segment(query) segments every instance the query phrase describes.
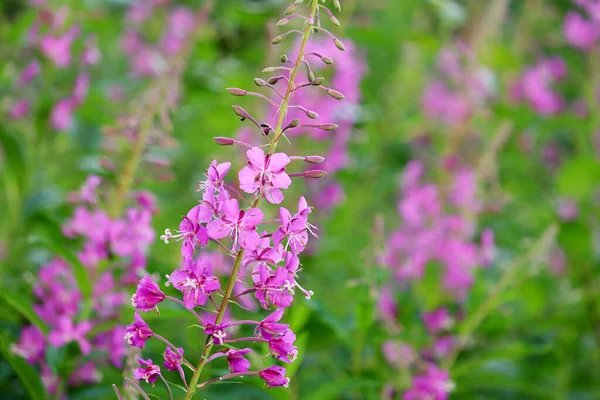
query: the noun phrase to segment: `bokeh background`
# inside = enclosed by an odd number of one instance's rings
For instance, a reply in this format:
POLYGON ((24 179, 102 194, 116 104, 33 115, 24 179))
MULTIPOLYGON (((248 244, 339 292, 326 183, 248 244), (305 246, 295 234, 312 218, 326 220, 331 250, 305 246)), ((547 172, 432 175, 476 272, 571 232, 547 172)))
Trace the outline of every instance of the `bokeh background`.
MULTIPOLYGON (((321 72, 347 96, 345 102, 310 96, 305 102, 340 125, 338 133, 295 133, 279 146, 293 155, 322 154, 330 158, 327 177, 315 182, 295 181, 285 204, 295 210, 295 198, 303 194, 315 208, 310 220, 320 231, 303 256, 302 285, 316 293, 309 301, 298 295, 286 318, 298 335, 299 358, 287 368, 291 388, 267 390, 259 379, 215 386, 199 397, 210 399, 400 399, 431 364, 449 372, 446 384, 451 399, 600 399, 600 296, 598 255, 600 184, 600 124, 598 110, 600 91, 600 2, 589 0, 342 0, 341 27, 330 30, 347 45, 344 54, 319 35, 313 45, 334 60, 334 69, 321 72), (449 317, 434 329, 422 317, 443 307, 449 317), (423 170, 420 184, 411 182, 410 167, 423 170)), ((33 306, 42 302, 33 289, 44 279, 40 272, 55 256, 76 264, 83 242, 66 236, 61 228, 72 215, 89 175, 101 177, 98 208, 114 208, 116 186, 129 166, 142 120, 152 111, 150 130, 124 202, 134 204, 134 189, 153 193, 157 210, 150 221, 154 232, 143 268, 159 279, 180 266, 179 246, 162 244, 158 237, 167 228, 176 228, 184 214, 201 199, 195 188, 212 159, 232 162, 236 171, 246 162, 240 148, 215 145, 214 136, 249 138, 248 125, 233 114, 230 106, 237 103, 261 118, 271 119, 260 100, 228 96, 226 87, 250 87, 266 65, 278 65, 280 54, 296 52, 293 35, 276 47, 269 42, 282 29, 275 26, 289 2, 282 0, 220 0, 209 6, 203 1, 149 1, 145 6, 129 0, 39 1, 0 1, 0 391, 2 399, 48 398, 49 377, 58 377, 66 399, 112 399, 112 383, 122 385, 123 369, 104 364, 82 381, 67 383, 81 359, 76 346, 46 347, 43 374, 39 363, 28 364, 13 351, 24 326, 46 323, 33 306), (69 50, 39 40, 48 33, 73 37, 69 50), (205 15, 184 29, 174 10, 205 15), (38 72, 23 80, 23 70, 36 59, 38 72)), ((159 315, 144 316, 156 331, 185 348, 187 359, 197 360, 206 338, 183 310, 165 305, 159 315)), ((134 312, 127 299, 107 324, 130 324, 134 312)), ((149 341, 143 357, 162 360, 163 344, 149 341)), ((145 386, 151 394, 167 399, 164 388, 145 386)), ((129 298, 136 284, 115 287, 129 298)), ((213 367, 207 374, 218 375, 224 367, 213 367)), ((77 309, 83 300, 71 299, 77 309)))

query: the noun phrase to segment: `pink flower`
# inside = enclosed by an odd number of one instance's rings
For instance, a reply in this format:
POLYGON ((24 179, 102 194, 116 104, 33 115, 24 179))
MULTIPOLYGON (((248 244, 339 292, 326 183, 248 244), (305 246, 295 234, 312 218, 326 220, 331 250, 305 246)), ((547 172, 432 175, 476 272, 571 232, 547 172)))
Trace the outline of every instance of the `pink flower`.
POLYGON ((452 326, 453 322, 451 317, 446 308, 441 308, 429 313, 423 313, 422 317, 424 321, 428 331, 432 334, 436 334, 441 331, 446 330, 452 326))
POLYGON ((284 312, 284 308, 278 308, 272 313, 260 322, 257 328, 259 335, 264 338, 270 339, 284 335, 289 329, 289 325, 285 324, 277 323, 282 317, 284 312))
POLYGON ((224 179, 231 167, 231 163, 227 162, 217 164, 217 160, 213 160, 207 171, 205 175, 207 179, 198 185, 198 190, 208 190, 213 191, 217 190, 223 192, 225 191, 224 184, 224 179))
POLYGON ((133 371, 134 378, 138 380, 143 380, 149 383, 155 383, 156 381, 161 375, 160 366, 153 364, 152 359, 144 360, 140 358, 138 361, 143 367, 138 368, 133 371))
POLYGON ((278 267, 275 274, 271 274, 271 270, 265 263, 260 263, 255 269, 252 276, 255 283, 254 288, 256 289, 255 296, 259 301, 264 309, 269 309, 269 303, 279 307, 289 307, 293 300, 293 284, 289 279, 288 271, 284 268, 278 267))
POLYGON ((285 153, 265 154, 263 150, 257 147, 254 147, 247 151, 248 165, 239 172, 240 188, 247 193, 254 193, 267 199, 270 203, 277 204, 282 203, 284 196, 280 189, 287 189, 291 184, 291 179, 285 172, 285 167, 292 161, 285 153))
POLYGON ((132 305, 139 310, 146 311, 150 311, 155 309, 159 303, 163 301, 165 297, 164 293, 160 289, 158 285, 154 282, 150 276, 144 276, 137 286, 137 289, 135 293, 132 297, 132 305))
POLYGON ((141 317, 137 311, 136 311, 134 315, 134 322, 126 327, 124 339, 131 345, 135 347, 144 348, 146 340, 153 336, 153 332, 147 324, 141 317))
POLYGON ((212 266, 205 260, 201 258, 194 260, 187 257, 184 261, 184 269, 177 270, 172 273, 169 278, 169 282, 177 289, 181 291, 183 295, 183 301, 186 308, 191 309, 197 306, 204 305, 208 299, 208 295, 220 289, 220 283, 217 277, 212 275, 212 266))
POLYGON ((426 374, 414 376, 412 380, 412 386, 403 396, 403 400, 422 400, 426 399, 437 400, 444 400, 448 399, 448 395, 455 385, 449 380, 448 372, 440 369, 432 363, 427 369, 426 374))
POLYGON ((68 98, 61 100, 55 104, 51 112, 50 120, 52 125, 54 129, 61 131, 67 130, 71 128, 73 124, 73 116, 72 114, 75 107, 76 103, 72 98, 68 98))
POLYGON ((249 371, 250 366, 250 362, 243 357, 245 355, 252 351, 250 348, 240 349, 241 350, 229 349, 227 350, 226 354, 228 362, 228 368, 232 373, 249 371))
POLYGON ((26 360, 31 364, 40 362, 44 359, 45 347, 45 339, 43 334, 36 326, 26 326, 21 331, 19 342, 12 345, 11 348, 12 353, 16 354, 26 360))
POLYGON ((91 362, 87 362, 76 369, 71 375, 68 380, 69 384, 74 385, 78 385, 91 384, 99 382, 102 380, 102 373, 98 369, 94 363, 90 361, 91 362))
POLYGON ((170 347, 167 346, 164 353, 164 366, 168 371, 174 371, 179 369, 183 359, 183 352, 184 352, 183 348, 177 348, 178 352, 173 351, 170 347))
POLYGON ((24 117, 28 114, 30 108, 30 104, 29 100, 25 99, 19 99, 14 103, 10 109, 9 114, 10 118, 14 120, 20 119, 24 117))
POLYGON ((595 43, 600 37, 600 27, 582 17, 579 13, 573 12, 568 12, 565 18, 563 30, 566 41, 572 46, 582 50, 589 51, 592 49, 595 43))
POLYGON ((61 36, 57 37, 49 35, 43 36, 40 40, 40 50, 60 68, 64 68, 69 65, 71 57, 71 46, 75 36, 73 30, 61 36))
POLYGON ((89 74, 85 72, 79 74, 76 78, 75 83, 73 90, 72 99, 76 105, 80 105, 84 100, 87 95, 89 88, 89 74))
POLYGON ((287 239, 286 249, 288 246, 294 254, 298 254, 304 250, 308 240, 308 234, 306 230, 307 222, 306 218, 297 214, 293 219, 289 211, 286 208, 280 207, 280 217, 281 225, 273 234, 273 241, 275 245, 279 245, 284 239, 287 239))
POLYGON ((18 82, 18 86, 22 87, 30 83, 40 72, 41 66, 38 60, 34 60, 28 64, 22 72, 19 78, 18 82))
POLYGON ((298 352, 297 347, 293 345, 296 339, 296 335, 292 331, 288 329, 282 336, 274 337, 269 340, 269 352, 277 359, 284 362, 289 363, 293 362, 297 358, 298 352))
POLYGON ((92 349, 90 342, 84 336, 91 330, 92 326, 89 321, 84 321, 77 325, 68 317, 60 317, 58 321, 58 326, 48 335, 48 342, 54 346, 59 347, 71 342, 77 342, 83 354, 86 355, 90 353, 92 349))
POLYGON ((207 224, 208 235, 214 239, 221 239, 230 236, 234 244, 234 248, 238 246, 248 250, 252 250, 260 244, 260 236, 256 231, 256 227, 263 219, 263 214, 261 210, 256 208, 252 208, 246 211, 239 209, 238 201, 234 199, 230 199, 223 202, 223 215, 219 219, 212 221, 207 224))
POLYGON ((266 368, 259 372, 259 375, 265 382, 269 387, 275 387, 279 386, 288 387, 290 379, 285 377, 286 369, 280 366, 271 366, 273 367, 266 368))

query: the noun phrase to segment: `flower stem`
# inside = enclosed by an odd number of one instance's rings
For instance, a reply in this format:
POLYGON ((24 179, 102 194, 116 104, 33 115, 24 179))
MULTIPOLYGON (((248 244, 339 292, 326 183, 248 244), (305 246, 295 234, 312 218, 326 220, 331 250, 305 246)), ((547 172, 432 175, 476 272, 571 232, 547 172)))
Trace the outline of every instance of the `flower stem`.
POLYGON ((210 380, 198 386, 202 389, 214 383, 228 379, 239 377, 254 375, 258 375, 260 373, 257 371, 248 371, 244 372, 239 372, 227 374, 223 376, 210 380))
POLYGON ((450 369, 454 364, 459 354, 470 339, 474 331, 493 309, 499 305, 501 296, 504 292, 513 282, 518 277, 519 266, 530 260, 535 260, 545 253, 555 240, 558 229, 555 225, 550 225, 544 232, 536 242, 531 246, 529 251, 507 266, 502 276, 495 286, 490 290, 489 295, 462 325, 459 330, 457 342, 449 356, 444 360, 443 365, 444 369, 450 369))
MULTIPOLYGON (((275 134, 273 139, 270 143, 269 153, 273 153, 276 147, 279 137, 283 134, 283 126, 288 106, 294 87, 294 81, 302 63, 307 43, 313 26, 306 22, 304 29, 299 52, 293 69, 290 75, 286 92, 279 109, 279 116, 275 130, 275 134)), ((231 298, 234 286, 240 269, 241 263, 244 253, 244 249, 240 249, 236 256, 232 271, 230 275, 228 284, 214 325, 220 324, 224 316, 225 311, 231 298)), ((198 388, 198 382, 202 372, 207 362, 214 344, 211 338, 206 345, 197 367, 190 382, 189 389, 184 400, 189 400, 193 398, 198 388)), ((318 0, 312 0, 311 6, 310 15, 314 16, 318 7, 318 0)), ((253 208, 256 208, 260 202, 261 195, 254 200, 253 208)), ((207 382, 200 387, 202 388, 221 379, 218 378, 207 382)), ((245 375, 241 373, 239 375, 231 374, 225 376, 232 377, 245 375)), ((251 373, 245 373, 246 376, 251 373)))
MULTIPOLYGON (((295 87, 295 79, 301 67, 303 58, 313 25, 309 25, 308 20, 305 24, 299 51, 293 68, 290 75, 286 92, 280 107, 278 120, 275 129, 275 134, 270 146, 269 153, 273 153, 276 147, 277 142, 282 134, 282 130, 285 119, 288 106, 291 96, 295 87)), ((312 0, 310 14, 313 18, 318 8, 319 2, 318 0, 312 0)))

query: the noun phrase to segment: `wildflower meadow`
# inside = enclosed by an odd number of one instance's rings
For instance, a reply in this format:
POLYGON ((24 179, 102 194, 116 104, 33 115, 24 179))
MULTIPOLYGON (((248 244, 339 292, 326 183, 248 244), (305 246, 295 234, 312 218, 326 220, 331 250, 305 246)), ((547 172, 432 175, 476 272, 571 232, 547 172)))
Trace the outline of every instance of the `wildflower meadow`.
POLYGON ((0 400, 189 400, 193 399, 308 400, 423 400, 470 399, 600 400, 600 0, 4 0, 0 2, 0 400))

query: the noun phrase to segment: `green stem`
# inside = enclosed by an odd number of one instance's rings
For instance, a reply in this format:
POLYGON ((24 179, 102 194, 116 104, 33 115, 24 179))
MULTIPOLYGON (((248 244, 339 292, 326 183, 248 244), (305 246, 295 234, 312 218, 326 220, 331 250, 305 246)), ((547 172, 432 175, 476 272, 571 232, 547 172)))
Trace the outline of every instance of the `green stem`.
POLYGON ((550 225, 526 254, 522 256, 506 267, 503 276, 491 290, 489 295, 460 327, 456 344, 453 350, 443 362, 443 368, 449 370, 454 364, 460 352, 469 341, 473 333, 476 329, 489 313, 499 305, 501 296, 504 292, 514 281, 519 271, 518 267, 527 261, 536 259, 545 252, 554 241, 558 230, 555 225, 550 225))
MULTIPOLYGON (((312 26, 306 22, 304 29, 299 52, 293 69, 290 75, 285 95, 280 107, 278 120, 275 129, 274 139, 270 142, 269 154, 275 151, 277 143, 283 132, 283 126, 289 102, 295 86, 295 79, 302 64, 302 60, 304 56, 306 47, 310 34, 312 26)), ((223 299, 219 309, 215 324, 219 324, 222 320, 231 297, 244 253, 244 249, 240 249, 236 256, 233 267, 223 299)), ((211 338, 205 346, 201 358, 189 384, 189 389, 184 400, 189 400, 193 398, 198 388, 198 382, 212 350, 214 343, 211 338)), ((318 0, 312 0, 310 15, 315 15, 318 7, 318 0)), ((258 196, 252 205, 255 209, 260 203, 261 196, 258 196)))

